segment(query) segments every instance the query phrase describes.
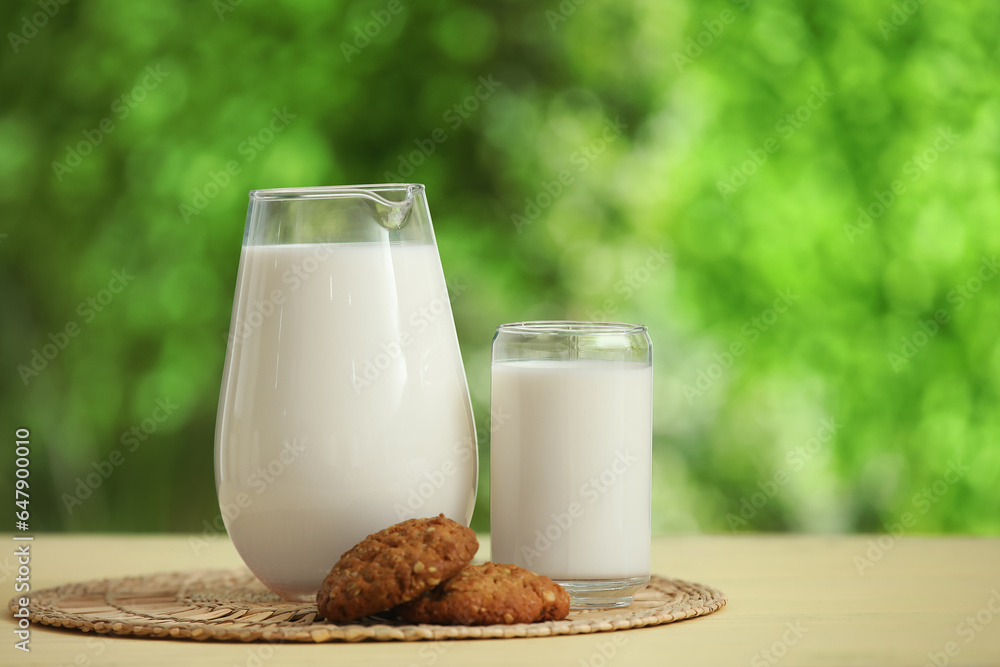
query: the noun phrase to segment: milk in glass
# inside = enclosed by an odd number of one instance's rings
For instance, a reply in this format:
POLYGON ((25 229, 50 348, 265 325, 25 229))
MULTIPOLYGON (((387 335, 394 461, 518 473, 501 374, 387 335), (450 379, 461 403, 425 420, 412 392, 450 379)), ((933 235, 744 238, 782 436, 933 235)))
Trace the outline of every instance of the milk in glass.
POLYGON ((617 580, 648 576, 650 564, 651 387, 652 371, 650 363, 592 359, 560 360, 539 359, 493 363, 492 370, 491 487, 491 533, 493 561, 519 565, 558 580, 617 580))

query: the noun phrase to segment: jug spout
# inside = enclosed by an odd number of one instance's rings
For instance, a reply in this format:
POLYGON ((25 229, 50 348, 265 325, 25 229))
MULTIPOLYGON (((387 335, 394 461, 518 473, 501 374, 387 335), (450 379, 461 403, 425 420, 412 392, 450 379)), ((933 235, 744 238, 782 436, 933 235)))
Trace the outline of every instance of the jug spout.
POLYGON ((409 220, 409 215, 412 209, 415 198, 415 193, 423 186, 408 183, 405 190, 401 193, 404 199, 397 201, 391 200, 369 191, 360 191, 360 193, 369 198, 373 203, 376 215, 376 220, 384 227, 391 230, 398 230, 403 228, 409 220))

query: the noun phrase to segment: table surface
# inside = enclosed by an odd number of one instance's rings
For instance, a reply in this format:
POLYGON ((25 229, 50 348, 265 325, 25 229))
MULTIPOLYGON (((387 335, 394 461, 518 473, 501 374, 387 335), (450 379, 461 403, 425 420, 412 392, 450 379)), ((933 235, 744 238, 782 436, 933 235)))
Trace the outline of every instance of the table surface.
MULTIPOLYGON (((342 644, 279 645, 120 638, 32 625, 30 654, 13 649, 12 616, 4 612, 0 664, 27 665, 237 665, 246 667, 351 664, 400 667, 426 667, 450 665, 562 665, 606 667, 617 665, 833 665, 1000 665, 1000 539, 868 536, 764 536, 663 537, 653 540, 653 572, 707 584, 726 592, 729 605, 709 616, 661 626, 610 633, 545 638, 342 644)), ((196 555, 190 536, 38 535, 31 544, 31 587, 36 590, 76 581, 167 571, 239 566, 242 562, 225 536, 200 544, 196 555)), ((17 565, 13 554, 15 543, 9 534, 0 562, 0 591, 13 598, 17 565)))

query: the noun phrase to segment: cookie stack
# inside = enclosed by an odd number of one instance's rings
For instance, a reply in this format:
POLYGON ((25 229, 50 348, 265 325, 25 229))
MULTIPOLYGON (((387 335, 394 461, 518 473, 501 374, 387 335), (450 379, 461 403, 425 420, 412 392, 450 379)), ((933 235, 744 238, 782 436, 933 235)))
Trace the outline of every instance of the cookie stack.
POLYGON ((569 610, 569 594, 550 579, 514 565, 489 563, 469 565, 479 546, 474 531, 442 515, 432 518, 411 519, 370 535, 343 555, 324 580, 317 596, 318 613, 332 622, 347 622, 372 614, 391 610, 406 621, 421 623, 476 625, 525 623, 565 619, 569 610))

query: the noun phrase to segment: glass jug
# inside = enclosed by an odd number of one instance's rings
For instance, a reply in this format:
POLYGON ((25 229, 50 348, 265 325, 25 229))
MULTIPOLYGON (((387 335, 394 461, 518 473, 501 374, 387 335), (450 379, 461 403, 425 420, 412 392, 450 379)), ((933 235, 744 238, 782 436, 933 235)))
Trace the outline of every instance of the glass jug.
POLYGON ((469 395, 449 299, 422 184, 391 184, 251 191, 219 404, 215 442, 216 481, 220 506, 229 535, 246 564, 265 585, 288 600, 311 600, 340 554, 371 533, 408 518, 444 515, 468 526, 474 506, 477 477, 476 436, 469 395))

